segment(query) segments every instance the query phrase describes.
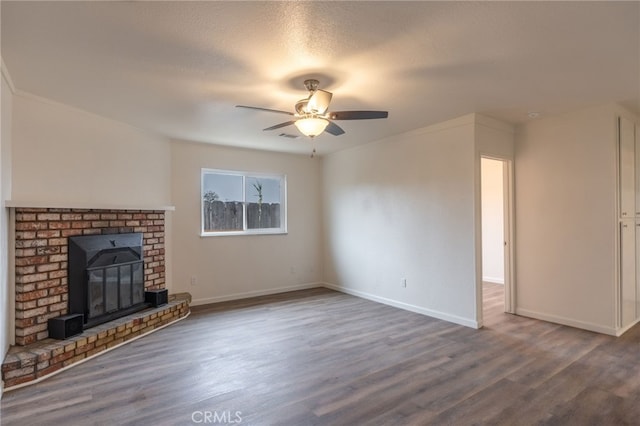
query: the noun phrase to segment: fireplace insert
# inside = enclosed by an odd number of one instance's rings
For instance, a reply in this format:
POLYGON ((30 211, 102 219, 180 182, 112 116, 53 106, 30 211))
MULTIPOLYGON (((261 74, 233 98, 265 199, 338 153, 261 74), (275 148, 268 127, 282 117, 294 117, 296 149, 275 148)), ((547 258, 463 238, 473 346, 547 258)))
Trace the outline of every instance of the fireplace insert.
POLYGON ((142 233, 95 235, 70 237, 68 258, 69 314, 83 314, 85 329, 123 316, 145 308, 144 269, 142 233))

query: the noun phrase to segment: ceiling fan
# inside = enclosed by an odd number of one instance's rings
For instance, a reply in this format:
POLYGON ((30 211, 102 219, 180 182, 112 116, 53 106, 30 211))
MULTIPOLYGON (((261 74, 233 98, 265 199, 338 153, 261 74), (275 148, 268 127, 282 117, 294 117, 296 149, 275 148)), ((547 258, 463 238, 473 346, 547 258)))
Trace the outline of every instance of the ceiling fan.
POLYGON ((346 133, 346 132, 331 120, 346 120, 379 119, 388 117, 388 111, 338 111, 328 112, 329 105, 332 97, 332 93, 324 90, 318 89, 319 81, 314 79, 308 79, 303 82, 305 87, 309 92, 309 96, 297 102, 295 106, 295 112, 290 112, 265 108, 242 105, 238 105, 235 107, 258 110, 290 115, 295 117, 295 119, 263 129, 265 131, 272 130, 288 126, 293 124, 305 135, 311 138, 316 137, 324 131, 336 136, 346 133))

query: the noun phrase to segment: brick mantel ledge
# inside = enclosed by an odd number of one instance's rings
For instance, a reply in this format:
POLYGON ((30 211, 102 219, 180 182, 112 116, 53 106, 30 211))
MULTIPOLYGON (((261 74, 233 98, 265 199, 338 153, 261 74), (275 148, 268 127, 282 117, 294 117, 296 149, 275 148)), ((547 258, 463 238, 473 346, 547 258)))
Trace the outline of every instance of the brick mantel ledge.
POLYGON ((175 206, 165 205, 117 205, 111 204, 89 203, 61 202, 34 201, 22 200, 6 200, 4 203, 4 207, 11 208, 40 208, 63 209, 83 209, 106 210, 141 210, 150 211, 154 210, 175 211, 175 206))

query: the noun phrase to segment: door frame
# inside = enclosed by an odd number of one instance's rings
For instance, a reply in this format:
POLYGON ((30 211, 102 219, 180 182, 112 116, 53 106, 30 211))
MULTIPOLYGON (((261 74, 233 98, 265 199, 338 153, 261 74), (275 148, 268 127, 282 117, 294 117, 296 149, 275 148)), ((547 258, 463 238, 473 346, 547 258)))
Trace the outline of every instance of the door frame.
POLYGON ((480 182, 479 186, 478 229, 479 241, 477 247, 479 251, 478 255, 477 298, 477 318, 478 328, 483 327, 483 300, 482 241, 482 190, 482 178, 481 167, 482 159, 488 159, 502 162, 503 166, 503 219, 504 257, 504 312, 514 314, 516 307, 515 264, 515 224, 514 215, 515 183, 513 159, 511 158, 492 155, 480 154, 480 182))
POLYGON ((505 312, 515 314, 516 302, 515 279, 514 273, 515 269, 515 247, 514 242, 515 228, 514 217, 515 213, 514 208, 514 197, 515 199, 514 185, 513 160, 501 159, 503 163, 504 222, 505 254, 504 252, 505 284, 505 312))

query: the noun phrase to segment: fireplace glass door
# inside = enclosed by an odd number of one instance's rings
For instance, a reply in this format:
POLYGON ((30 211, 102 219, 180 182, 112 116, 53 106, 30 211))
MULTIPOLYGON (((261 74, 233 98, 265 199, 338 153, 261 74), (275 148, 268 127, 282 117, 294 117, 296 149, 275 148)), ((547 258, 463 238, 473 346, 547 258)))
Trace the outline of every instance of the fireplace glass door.
POLYGON ((88 303, 88 320, 128 308, 144 302, 143 260, 113 265, 87 268, 88 278, 88 289, 87 293, 88 303))

